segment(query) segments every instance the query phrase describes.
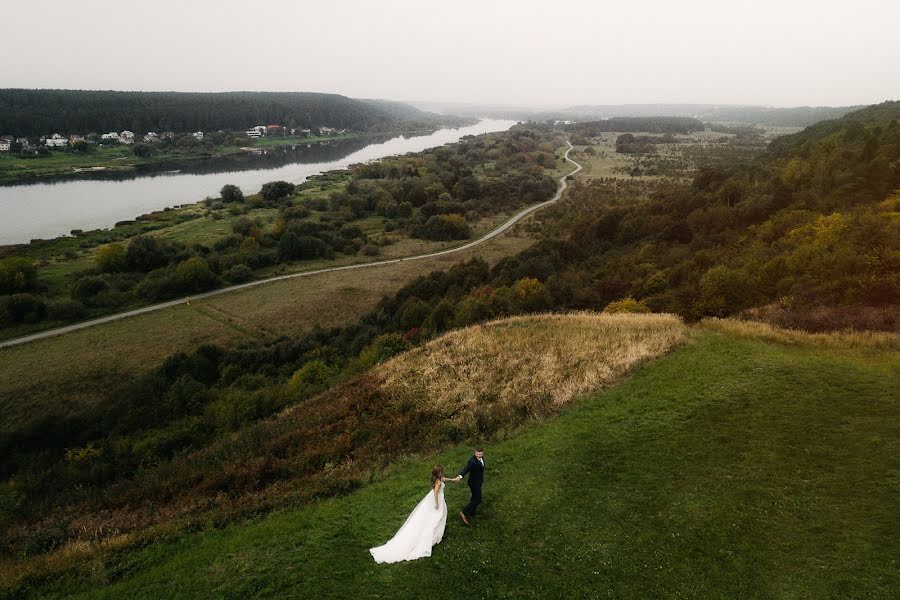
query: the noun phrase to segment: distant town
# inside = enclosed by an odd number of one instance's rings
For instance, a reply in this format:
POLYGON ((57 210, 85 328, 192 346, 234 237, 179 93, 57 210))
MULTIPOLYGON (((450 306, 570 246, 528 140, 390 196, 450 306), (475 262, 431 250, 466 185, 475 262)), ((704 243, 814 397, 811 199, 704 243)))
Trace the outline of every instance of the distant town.
MULTIPOLYGON (((76 148, 83 144, 114 144, 131 145, 139 142, 154 144, 167 140, 174 140, 178 138, 192 138, 198 141, 204 141, 204 131, 180 134, 170 131, 160 133, 149 131, 140 136, 129 130, 119 132, 75 134, 65 136, 55 132, 38 138, 18 137, 7 135, 0 136, 0 152, 17 152, 21 155, 38 155, 47 152, 47 149, 71 147, 76 148)), ((326 136, 344 134, 346 130, 323 126, 308 128, 289 128, 275 124, 257 125, 247 129, 244 134, 250 140, 267 137, 284 137, 288 136, 303 138, 315 135, 326 136)), ((221 130, 217 133, 227 133, 221 130)))

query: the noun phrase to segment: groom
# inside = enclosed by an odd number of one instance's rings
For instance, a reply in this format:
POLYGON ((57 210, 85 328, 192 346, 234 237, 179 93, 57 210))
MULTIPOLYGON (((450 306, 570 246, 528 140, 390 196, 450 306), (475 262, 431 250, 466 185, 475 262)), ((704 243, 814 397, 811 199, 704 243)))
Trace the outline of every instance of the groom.
POLYGON ((470 519, 475 516, 476 509, 481 500, 481 490, 483 482, 484 464, 484 453, 482 447, 477 447, 474 454, 469 460, 466 465, 455 479, 455 481, 459 481, 467 474, 469 474, 468 485, 471 491, 471 499, 469 503, 459 514, 466 526, 471 525, 470 519))

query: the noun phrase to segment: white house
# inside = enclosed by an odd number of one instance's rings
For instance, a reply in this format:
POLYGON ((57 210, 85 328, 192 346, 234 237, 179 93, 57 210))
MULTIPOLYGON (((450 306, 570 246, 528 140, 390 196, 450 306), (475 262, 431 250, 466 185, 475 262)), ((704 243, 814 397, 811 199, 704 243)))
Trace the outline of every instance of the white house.
POLYGON ((134 140, 134 133, 127 130, 123 130, 119 135, 119 143, 126 144, 133 144, 134 140))
POLYGON ((203 131, 197 131, 192 134, 193 137, 198 140, 201 141, 204 139, 204 135, 203 131))
POLYGON ((7 152, 10 150, 11 146, 11 140, 6 138, 0 138, 0 152, 7 152))
POLYGON ((154 143, 159 142, 160 138, 156 132, 147 132, 143 137, 143 142, 154 143))
POLYGON ((44 142, 46 146, 51 147, 63 147, 68 144, 68 140, 59 134, 55 133, 50 136, 46 138, 44 142))
POLYGON ((245 132, 248 137, 254 138, 258 138, 266 135, 266 127, 263 125, 259 125, 250 128, 245 132))
POLYGON ((336 132, 334 131, 337 131, 333 128, 322 126, 323 127, 319 127, 319 133, 322 135, 328 135, 336 132))
POLYGON ((16 137, 16 142, 24 148, 26 148, 30 146, 29 138, 25 137, 18 137, 17 139, 16 137))
POLYGON ((101 135, 101 139, 106 140, 114 140, 118 141, 119 139, 119 134, 116 132, 110 132, 101 135))

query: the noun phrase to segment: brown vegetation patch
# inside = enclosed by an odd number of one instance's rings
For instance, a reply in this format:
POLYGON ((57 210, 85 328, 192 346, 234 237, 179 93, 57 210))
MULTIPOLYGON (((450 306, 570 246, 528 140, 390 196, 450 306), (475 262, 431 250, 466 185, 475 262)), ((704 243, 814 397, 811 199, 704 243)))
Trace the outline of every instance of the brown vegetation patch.
POLYGON ((873 331, 844 331, 825 333, 816 333, 776 327, 767 323, 757 321, 711 318, 707 318, 702 321, 703 328, 736 336, 761 339, 766 341, 790 345, 810 345, 823 348, 832 348, 844 350, 857 349, 900 350, 900 335, 894 333, 873 331))

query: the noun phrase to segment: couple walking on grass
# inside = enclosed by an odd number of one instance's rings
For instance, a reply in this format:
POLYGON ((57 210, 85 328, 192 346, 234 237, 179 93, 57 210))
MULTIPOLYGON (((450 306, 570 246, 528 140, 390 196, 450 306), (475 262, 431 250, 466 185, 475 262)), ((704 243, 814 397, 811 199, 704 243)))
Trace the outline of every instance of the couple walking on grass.
POLYGON ((459 483, 467 474, 471 497, 470 502, 458 514, 466 526, 471 525, 481 500, 481 493, 484 475, 484 450, 479 446, 458 475, 453 478, 444 477, 444 469, 442 465, 435 465, 431 477, 431 489, 418 504, 392 539, 382 546, 369 549, 377 563, 391 563, 431 556, 432 547, 442 540, 446 524, 448 511, 444 495, 444 486, 446 482, 459 483))

